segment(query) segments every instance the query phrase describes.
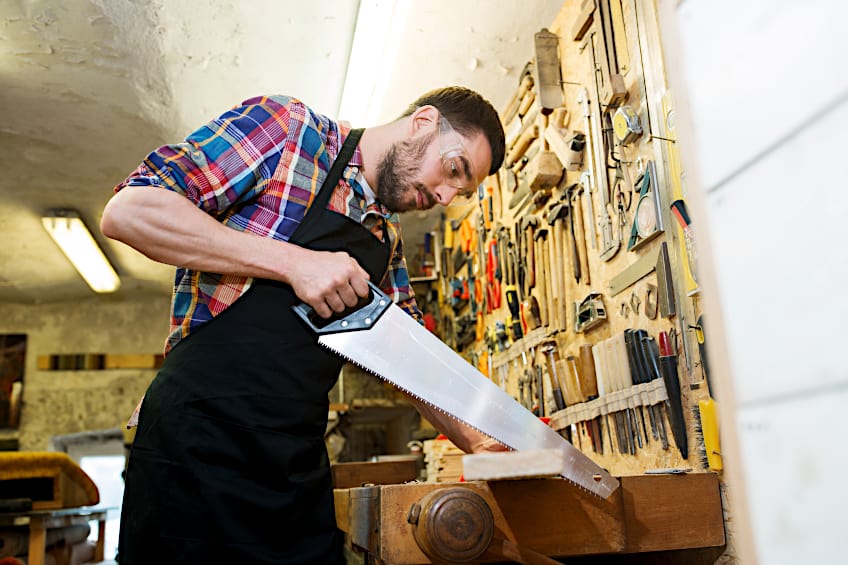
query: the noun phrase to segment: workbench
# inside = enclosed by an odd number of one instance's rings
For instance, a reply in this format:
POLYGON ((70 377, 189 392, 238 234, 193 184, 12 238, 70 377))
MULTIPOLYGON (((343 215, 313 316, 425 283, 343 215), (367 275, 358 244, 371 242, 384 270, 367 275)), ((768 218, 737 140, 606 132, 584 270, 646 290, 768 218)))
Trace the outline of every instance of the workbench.
POLYGON ((94 562, 104 561, 105 526, 107 518, 107 508, 78 507, 74 508, 55 510, 35 510, 16 512, 0 512, 0 527, 14 527, 29 526, 29 540, 27 560, 27 565, 44 565, 45 561, 47 529, 87 524, 91 521, 98 521, 98 533, 96 545, 94 551, 94 562))
MULTIPOLYGON (((414 483, 395 485, 377 485, 335 490, 336 518, 351 547, 366 554, 367 562, 394 565, 459 562, 428 558, 418 542, 425 503, 441 493, 484 501, 491 511, 493 530, 485 552, 473 561, 480 563, 513 562, 532 564, 552 562, 544 557, 570 558, 565 563, 712 563, 725 546, 725 533, 718 477, 713 473, 619 476, 621 486, 606 501, 560 478, 450 483, 414 483)), ((475 528, 486 528, 477 522, 474 503, 458 512, 461 523, 444 523, 446 535, 475 535, 475 528)))

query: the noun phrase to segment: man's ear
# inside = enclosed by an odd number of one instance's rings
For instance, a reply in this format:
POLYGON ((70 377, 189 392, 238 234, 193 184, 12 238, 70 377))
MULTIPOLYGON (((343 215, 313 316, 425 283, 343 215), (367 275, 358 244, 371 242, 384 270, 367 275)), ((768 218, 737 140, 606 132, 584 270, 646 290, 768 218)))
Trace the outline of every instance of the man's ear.
POLYGON ((423 130, 428 131, 438 127, 439 113, 438 109, 431 105, 426 105, 418 108, 411 114, 410 127, 409 133, 411 137, 417 135, 423 130))

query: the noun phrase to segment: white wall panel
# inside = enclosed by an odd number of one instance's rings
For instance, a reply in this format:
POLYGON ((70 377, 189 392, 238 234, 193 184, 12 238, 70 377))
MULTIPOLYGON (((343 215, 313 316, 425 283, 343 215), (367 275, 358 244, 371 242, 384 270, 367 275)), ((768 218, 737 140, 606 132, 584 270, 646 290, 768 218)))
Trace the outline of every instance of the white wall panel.
POLYGON ((843 27, 848 13, 848 4, 832 0, 812 0, 803 2, 757 0, 741 2, 731 0, 689 1, 682 3, 678 11, 679 34, 683 49, 682 60, 701 160, 702 179, 704 186, 710 189, 781 138, 801 127, 808 118, 848 92, 848 73, 844 73, 848 39, 843 27))
POLYGON ((752 522, 760 563, 771 565, 824 564, 845 563, 846 506, 848 498, 844 485, 844 470, 848 465, 848 450, 844 449, 844 440, 848 435, 848 419, 842 416, 848 403, 848 387, 798 399, 791 402, 742 409, 739 413, 739 427, 747 489, 755 510, 752 522))
POLYGON ((848 101, 835 108, 729 181, 723 189, 709 195, 709 234, 713 244, 722 305, 727 324, 725 334, 731 350, 737 403, 743 404, 848 382, 847 344, 848 300, 844 299, 848 270, 848 178, 834 166, 846 160, 842 133, 848 130, 848 101))

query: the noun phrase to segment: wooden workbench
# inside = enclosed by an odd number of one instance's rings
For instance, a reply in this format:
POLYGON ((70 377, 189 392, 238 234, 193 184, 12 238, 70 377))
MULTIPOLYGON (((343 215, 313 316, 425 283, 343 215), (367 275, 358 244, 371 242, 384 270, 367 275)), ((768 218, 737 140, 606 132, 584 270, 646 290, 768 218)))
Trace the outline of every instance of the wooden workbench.
MULTIPOLYGON (((391 565, 425 564, 429 562, 414 540, 407 518, 410 507, 433 489, 463 486, 482 496, 493 511, 496 535, 551 557, 565 557, 615 555, 618 562, 625 562, 624 556, 669 551, 662 563, 696 563, 704 560, 692 558, 704 548, 722 548, 726 543, 718 477, 711 473, 678 475, 646 475, 619 477, 622 486, 605 501, 561 479, 542 479, 455 483, 419 483, 346 489, 336 489, 335 494, 337 524, 357 549, 367 552, 376 562, 391 565)), ((481 562, 498 562, 499 558, 484 556, 481 562)), ((712 552, 714 558, 721 550, 712 552)))

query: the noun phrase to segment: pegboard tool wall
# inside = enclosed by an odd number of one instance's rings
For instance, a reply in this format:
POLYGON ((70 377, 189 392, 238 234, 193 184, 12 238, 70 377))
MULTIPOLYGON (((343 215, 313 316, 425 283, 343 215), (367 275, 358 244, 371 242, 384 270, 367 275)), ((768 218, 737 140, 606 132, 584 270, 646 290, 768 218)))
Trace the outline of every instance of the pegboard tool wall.
POLYGON ((530 409, 551 418, 551 424, 596 462, 618 475, 661 469, 721 470, 720 448, 703 355, 707 343, 703 343, 693 233, 686 211, 685 172, 681 169, 675 137, 673 97, 667 89, 654 3, 641 0, 566 2, 549 29, 539 30, 512 99, 501 112, 507 139, 506 161, 500 171, 486 180, 473 203, 449 207, 436 244, 442 336, 494 381, 530 409))

